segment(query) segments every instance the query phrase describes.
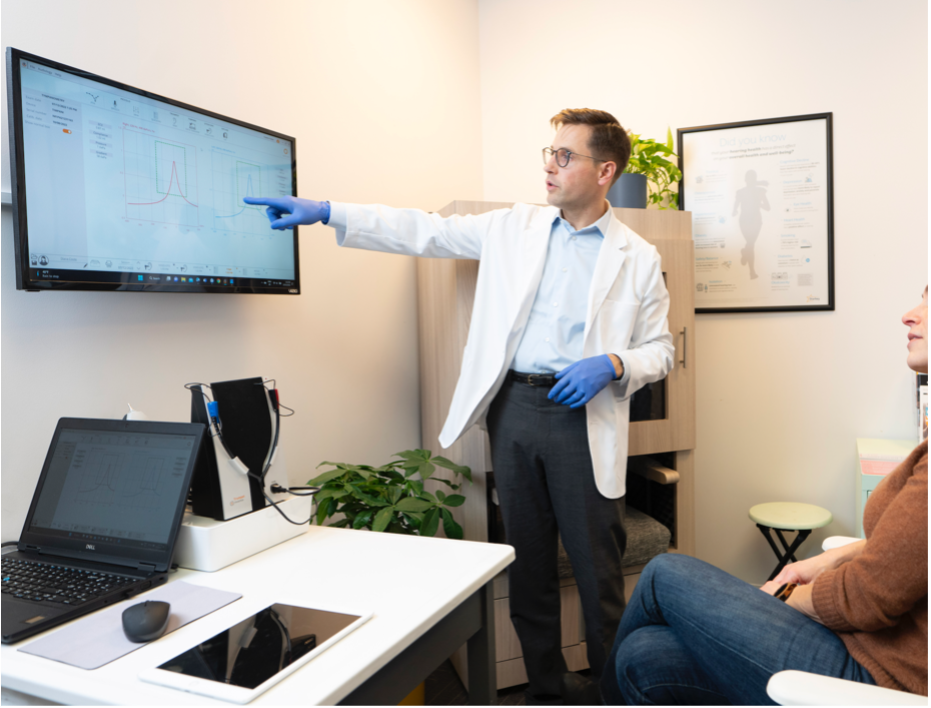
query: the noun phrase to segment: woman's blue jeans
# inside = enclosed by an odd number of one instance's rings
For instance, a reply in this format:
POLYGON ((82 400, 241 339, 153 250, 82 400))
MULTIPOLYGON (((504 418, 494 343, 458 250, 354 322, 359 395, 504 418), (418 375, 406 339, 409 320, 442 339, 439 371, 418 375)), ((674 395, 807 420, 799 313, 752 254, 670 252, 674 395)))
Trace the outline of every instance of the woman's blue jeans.
POLYGON ((835 633, 777 599, 707 563, 688 556, 666 554, 655 558, 645 567, 624 614, 601 681, 602 696, 606 704, 774 705, 765 688, 772 674, 789 668, 870 684, 876 684, 867 671, 851 657, 842 641, 835 633))

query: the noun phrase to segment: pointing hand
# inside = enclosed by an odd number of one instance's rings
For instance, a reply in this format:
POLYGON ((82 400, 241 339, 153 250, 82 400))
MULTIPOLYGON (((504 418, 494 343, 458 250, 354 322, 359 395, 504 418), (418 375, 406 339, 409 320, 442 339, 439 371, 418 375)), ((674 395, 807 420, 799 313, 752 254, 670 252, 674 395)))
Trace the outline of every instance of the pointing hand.
POLYGON ((327 222, 330 214, 330 206, 328 202, 314 201, 289 196, 268 198, 260 197, 244 197, 243 201, 247 204, 267 206, 266 213, 271 223, 271 228, 278 230, 291 229, 295 225, 310 225, 320 221, 327 222))

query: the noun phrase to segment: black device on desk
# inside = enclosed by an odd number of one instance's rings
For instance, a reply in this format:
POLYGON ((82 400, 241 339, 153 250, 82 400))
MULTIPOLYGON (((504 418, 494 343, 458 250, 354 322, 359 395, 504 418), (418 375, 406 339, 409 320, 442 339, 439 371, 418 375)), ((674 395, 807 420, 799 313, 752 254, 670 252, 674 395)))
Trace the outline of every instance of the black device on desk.
POLYGON ((17 551, 2 556, 2 643, 12 643, 165 582, 170 565, 196 460, 206 433, 202 424, 63 418, 58 422, 24 525, 17 551))

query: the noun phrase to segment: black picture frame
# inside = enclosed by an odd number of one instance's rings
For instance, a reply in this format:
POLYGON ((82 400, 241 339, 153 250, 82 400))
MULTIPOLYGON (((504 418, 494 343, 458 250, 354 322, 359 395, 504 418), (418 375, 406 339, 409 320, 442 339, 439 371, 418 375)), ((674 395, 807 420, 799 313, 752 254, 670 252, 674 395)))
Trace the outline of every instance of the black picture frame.
POLYGON ((293 279, 279 280, 264 276, 230 276, 218 272, 212 277, 182 277, 180 273, 164 273, 156 275, 146 271, 115 269, 110 272, 95 270, 91 276, 83 269, 68 270, 59 268, 40 278, 37 268, 31 263, 29 247, 26 170, 21 72, 25 63, 39 65, 43 70, 58 72, 80 80, 88 80, 193 114, 222 123, 259 132, 271 139, 290 142, 289 168, 292 196, 297 195, 297 146, 295 137, 195 106, 8 46, 5 53, 10 147, 11 188, 16 289, 29 292, 60 291, 159 292, 192 293, 270 294, 299 295, 301 291, 298 226, 291 231, 294 271, 293 279))
POLYGON ((768 306, 696 307, 695 314, 732 313, 798 312, 834 312, 837 308, 835 285, 834 221, 834 114, 829 112, 774 118, 707 125, 678 129, 679 167, 682 171, 682 179, 679 184, 679 210, 690 211, 688 182, 691 177, 688 173, 686 152, 688 136, 699 133, 802 122, 824 121, 825 139, 825 153, 822 157, 826 168, 825 196, 826 200, 826 233, 818 236, 825 241, 827 256, 826 272, 827 286, 827 302, 814 302, 804 305, 776 305, 768 306))

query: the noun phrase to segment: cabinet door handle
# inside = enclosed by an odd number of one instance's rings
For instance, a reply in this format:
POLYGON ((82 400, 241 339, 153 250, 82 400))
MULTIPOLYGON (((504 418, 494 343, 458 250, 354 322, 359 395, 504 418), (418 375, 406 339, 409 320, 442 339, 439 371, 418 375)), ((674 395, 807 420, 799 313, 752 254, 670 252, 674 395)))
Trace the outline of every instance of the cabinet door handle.
POLYGON ((680 362, 683 368, 687 368, 687 362, 686 364, 687 354, 687 327, 683 327, 682 331, 680 333, 682 336, 682 357, 680 362))

